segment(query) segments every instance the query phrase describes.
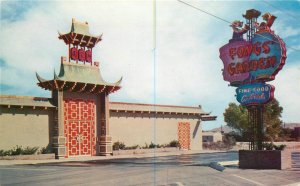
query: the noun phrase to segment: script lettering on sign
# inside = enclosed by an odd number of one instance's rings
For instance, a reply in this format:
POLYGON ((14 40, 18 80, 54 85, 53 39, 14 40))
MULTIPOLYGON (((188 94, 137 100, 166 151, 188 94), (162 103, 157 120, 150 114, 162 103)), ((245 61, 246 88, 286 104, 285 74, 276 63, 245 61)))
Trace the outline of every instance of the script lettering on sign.
POLYGON ((273 99, 275 87, 271 85, 262 83, 255 83, 251 84, 246 84, 241 86, 236 89, 236 97, 238 102, 245 106, 252 105, 266 104, 267 103, 273 99))

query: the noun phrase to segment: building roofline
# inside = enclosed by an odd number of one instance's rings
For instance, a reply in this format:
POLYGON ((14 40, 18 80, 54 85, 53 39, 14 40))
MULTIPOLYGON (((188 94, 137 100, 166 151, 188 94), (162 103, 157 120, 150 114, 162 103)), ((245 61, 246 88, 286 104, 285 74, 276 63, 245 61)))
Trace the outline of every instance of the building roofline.
POLYGON ((50 102, 51 98, 39 97, 26 96, 8 95, 0 95, 0 105, 5 105, 9 108, 12 106, 20 106, 21 108, 26 107, 34 107, 32 108, 40 107, 45 108, 45 109, 49 107, 50 108, 55 108, 55 106, 50 102))
POLYGON ((172 105, 154 104, 149 104, 141 103, 137 103, 121 102, 110 102, 110 104, 117 104, 128 105, 132 105, 147 106, 151 106, 166 107, 181 108, 186 108, 197 109, 201 109, 201 107, 189 106, 172 105))
POLYGON ((0 95, 0 98, 9 98, 13 99, 11 98, 18 99, 31 99, 35 101, 50 101, 48 100, 52 98, 42 97, 26 96, 10 95, 2 95, 4 94, 0 95))
MULTIPOLYGON (((131 105, 148 106, 168 107, 179 108, 186 108, 197 109, 201 109, 200 107, 190 106, 173 105, 155 104, 138 103, 120 102, 109 102, 110 104, 114 104, 131 105)), ((19 99, 31 99, 35 101, 50 101, 48 100, 52 98, 43 97, 27 96, 9 95, 0 95, 0 98, 4 98, 19 99)))

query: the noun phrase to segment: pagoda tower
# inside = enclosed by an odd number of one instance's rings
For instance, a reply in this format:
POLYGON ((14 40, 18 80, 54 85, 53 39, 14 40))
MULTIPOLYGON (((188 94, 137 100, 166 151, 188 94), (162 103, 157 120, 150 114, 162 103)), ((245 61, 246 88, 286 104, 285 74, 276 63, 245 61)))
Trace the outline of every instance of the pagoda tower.
POLYGON ((61 64, 58 76, 54 70, 54 77, 50 80, 45 80, 36 73, 37 78, 39 82, 37 84, 44 89, 52 91, 52 102, 57 108, 54 114, 55 121, 52 128, 52 138, 53 149, 57 158, 64 158, 76 156, 84 156, 107 155, 112 154, 112 140, 109 134, 109 94, 115 92, 121 88, 120 85, 122 78, 115 83, 109 83, 104 80, 101 75, 98 62, 93 62, 92 57, 92 50, 95 45, 102 40, 102 35, 98 36, 91 35, 89 31, 89 26, 87 22, 83 23, 72 19, 71 32, 64 34, 59 33, 59 39, 63 40, 69 49, 69 58, 61 57, 61 64))

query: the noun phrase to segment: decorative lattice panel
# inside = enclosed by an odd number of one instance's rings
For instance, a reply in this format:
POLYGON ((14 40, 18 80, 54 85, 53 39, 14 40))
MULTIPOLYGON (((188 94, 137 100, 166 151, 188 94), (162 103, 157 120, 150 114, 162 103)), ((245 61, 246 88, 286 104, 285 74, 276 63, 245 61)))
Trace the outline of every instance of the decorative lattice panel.
POLYGON ((96 155, 96 149, 95 126, 95 103, 93 100, 73 99, 65 99, 64 102, 64 119, 66 143, 67 152, 67 156, 91 155, 96 155))
POLYGON ((179 122, 178 125, 178 141, 180 145, 181 148, 184 149, 190 149, 190 123, 188 122, 179 122))

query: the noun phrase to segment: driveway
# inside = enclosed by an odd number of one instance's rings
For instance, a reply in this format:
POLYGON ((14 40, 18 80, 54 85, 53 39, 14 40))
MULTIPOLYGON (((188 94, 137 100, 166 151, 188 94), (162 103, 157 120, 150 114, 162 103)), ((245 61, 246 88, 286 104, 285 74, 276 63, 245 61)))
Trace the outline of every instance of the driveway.
POLYGON ((169 185, 234 185, 297 185, 300 181, 300 172, 289 170, 242 170, 235 167, 228 167, 222 172, 216 170, 208 166, 210 162, 221 161, 229 161, 238 159, 238 154, 235 152, 227 152, 229 153, 190 154, 186 154, 175 156, 152 157, 138 158, 132 158, 83 161, 71 162, 49 163, 33 165, 0 166, 0 185, 101 185, 105 186, 114 185, 169 185))

